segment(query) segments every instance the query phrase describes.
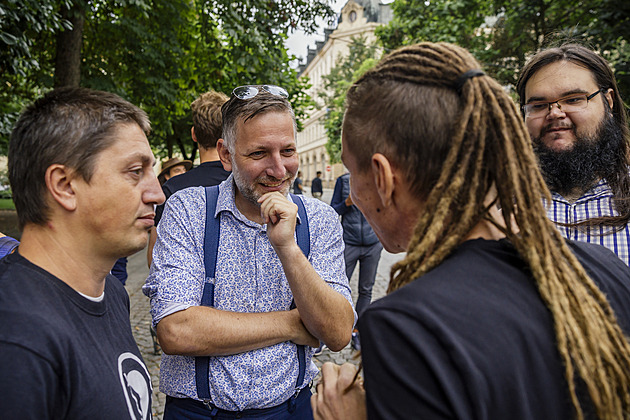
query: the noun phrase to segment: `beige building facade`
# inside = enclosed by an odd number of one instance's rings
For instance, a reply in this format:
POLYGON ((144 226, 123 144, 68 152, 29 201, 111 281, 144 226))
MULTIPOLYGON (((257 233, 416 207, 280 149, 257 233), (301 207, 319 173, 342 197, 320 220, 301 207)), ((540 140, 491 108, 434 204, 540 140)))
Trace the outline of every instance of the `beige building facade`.
POLYGON ((353 38, 363 37, 369 43, 375 40, 374 32, 377 27, 391 21, 391 9, 389 4, 383 4, 376 0, 349 0, 341 10, 336 29, 325 29, 325 41, 318 41, 314 49, 308 48, 306 62, 300 66, 300 77, 308 77, 312 86, 307 93, 318 103, 318 108, 310 111, 307 118, 304 122, 303 129, 297 136, 297 146, 300 158, 300 168, 305 185, 309 186, 317 171, 322 171, 323 188, 333 188, 336 178, 346 172, 341 163, 331 164, 326 148, 327 137, 323 118, 327 112, 322 99, 318 95, 324 85, 324 76, 330 73, 340 57, 346 57, 349 52, 349 46, 353 38))

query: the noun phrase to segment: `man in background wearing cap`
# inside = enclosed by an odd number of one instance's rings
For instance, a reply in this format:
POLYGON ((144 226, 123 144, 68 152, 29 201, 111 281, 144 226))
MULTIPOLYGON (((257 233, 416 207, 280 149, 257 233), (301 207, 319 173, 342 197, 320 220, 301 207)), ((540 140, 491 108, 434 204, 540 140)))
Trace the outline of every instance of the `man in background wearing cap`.
POLYGON ((169 159, 162 164, 162 168, 158 178, 162 186, 170 179, 175 176, 183 174, 192 168, 192 162, 188 160, 183 160, 177 157, 169 159))

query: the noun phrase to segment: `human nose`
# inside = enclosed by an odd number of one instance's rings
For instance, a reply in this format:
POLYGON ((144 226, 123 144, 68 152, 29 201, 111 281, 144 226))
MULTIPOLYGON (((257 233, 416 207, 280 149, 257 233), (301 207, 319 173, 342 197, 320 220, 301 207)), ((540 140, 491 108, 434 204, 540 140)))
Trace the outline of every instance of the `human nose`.
POLYGON ((148 183, 147 187, 143 195, 143 199, 145 203, 159 205, 165 202, 166 198, 164 194, 161 186, 156 175, 151 170, 151 175, 149 176, 148 183))
POLYGON ((282 179, 286 174, 286 169, 284 163, 283 157, 279 154, 275 154, 270 156, 269 164, 266 171, 267 175, 273 177, 277 179, 282 179))
POLYGON ((563 111, 559 102, 560 101, 554 101, 556 102, 551 102, 548 104, 549 108, 548 115, 547 113, 547 118, 550 119, 562 117, 566 116, 565 112, 563 111))

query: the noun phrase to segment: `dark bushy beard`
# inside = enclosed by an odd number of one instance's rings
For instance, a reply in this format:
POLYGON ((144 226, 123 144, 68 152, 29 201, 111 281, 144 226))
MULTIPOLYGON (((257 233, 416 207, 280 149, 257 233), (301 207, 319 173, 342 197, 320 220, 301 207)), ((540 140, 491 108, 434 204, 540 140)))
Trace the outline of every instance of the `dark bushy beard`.
POLYGON ((599 179, 607 179, 614 178, 619 170, 626 170, 622 163, 623 159, 622 154, 624 137, 620 128, 610 113, 607 113, 597 130, 594 136, 577 136, 575 126, 572 130, 577 140, 571 149, 559 151, 552 150, 541 141, 541 137, 533 138, 534 148, 545 180, 550 190, 566 196, 576 191, 583 193, 593 186, 599 179))

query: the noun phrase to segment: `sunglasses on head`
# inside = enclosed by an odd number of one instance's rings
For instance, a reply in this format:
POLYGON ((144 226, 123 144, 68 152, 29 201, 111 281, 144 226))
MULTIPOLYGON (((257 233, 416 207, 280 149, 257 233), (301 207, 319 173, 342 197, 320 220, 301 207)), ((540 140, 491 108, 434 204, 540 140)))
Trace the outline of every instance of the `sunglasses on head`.
POLYGON ((247 100, 253 98, 259 94, 261 90, 271 94, 277 96, 284 98, 288 98, 288 92, 283 88, 278 86, 272 85, 247 85, 243 86, 240 86, 234 89, 232 94, 239 99, 243 100, 247 100))

